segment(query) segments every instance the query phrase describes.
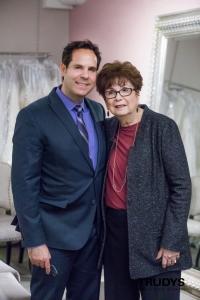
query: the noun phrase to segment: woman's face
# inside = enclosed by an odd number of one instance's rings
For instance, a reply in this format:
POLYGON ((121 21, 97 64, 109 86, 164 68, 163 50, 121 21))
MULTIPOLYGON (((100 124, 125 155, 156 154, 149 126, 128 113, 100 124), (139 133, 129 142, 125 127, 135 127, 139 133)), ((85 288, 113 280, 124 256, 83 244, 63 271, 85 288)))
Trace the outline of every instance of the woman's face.
POLYGON ((139 97, 136 93, 133 86, 130 81, 126 80, 123 84, 124 85, 120 85, 117 82, 113 84, 110 88, 106 89, 105 94, 105 100, 107 108, 112 114, 118 117, 124 117, 127 115, 135 113, 138 105, 139 97), (118 92, 117 94, 115 93, 118 92))

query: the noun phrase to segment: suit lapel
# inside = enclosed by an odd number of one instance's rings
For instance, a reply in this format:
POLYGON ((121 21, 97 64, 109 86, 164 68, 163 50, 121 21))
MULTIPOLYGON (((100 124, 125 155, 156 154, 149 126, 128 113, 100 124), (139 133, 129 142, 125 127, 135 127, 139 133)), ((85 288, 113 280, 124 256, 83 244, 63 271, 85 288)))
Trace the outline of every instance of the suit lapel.
POLYGON ((101 159, 103 154, 103 152, 105 148, 105 138, 103 133, 102 122, 99 122, 101 121, 95 123, 95 127, 97 135, 98 145, 97 163, 97 165, 95 170, 96 174, 98 171, 98 167, 99 169, 101 159))
POLYGON ((70 114, 62 102, 59 98, 55 91, 55 89, 53 89, 53 90, 49 95, 50 101, 50 105, 52 109, 57 116, 64 125, 65 128, 72 137, 73 137, 74 141, 79 147, 84 157, 92 169, 93 169, 92 163, 88 153, 88 146, 87 144, 81 136, 75 123, 70 114))
POLYGON ((112 146, 115 140, 116 133, 118 129, 119 125, 119 120, 118 122, 117 118, 113 117, 114 118, 106 119, 105 121, 105 125, 106 135, 107 145, 108 153, 109 153, 112 146))
POLYGON ((97 173, 99 165, 100 165, 100 161, 103 153, 103 151, 105 148, 105 142, 104 131, 102 127, 103 125, 101 121, 100 122, 100 117, 92 102, 93 101, 90 101, 86 98, 85 97, 85 102, 89 109, 91 114, 96 132, 97 136, 98 146, 97 163, 97 165, 95 171, 97 173))

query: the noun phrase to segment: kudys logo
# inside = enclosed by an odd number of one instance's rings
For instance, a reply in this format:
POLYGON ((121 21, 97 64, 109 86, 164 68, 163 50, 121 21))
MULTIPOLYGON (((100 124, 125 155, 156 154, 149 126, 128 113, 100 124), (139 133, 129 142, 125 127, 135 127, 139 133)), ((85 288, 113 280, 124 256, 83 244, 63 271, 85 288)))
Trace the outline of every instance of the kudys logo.
POLYGON ((162 287, 166 286, 171 287, 180 286, 178 287, 184 286, 184 278, 146 278, 144 281, 144 285, 147 286, 155 286, 162 287))

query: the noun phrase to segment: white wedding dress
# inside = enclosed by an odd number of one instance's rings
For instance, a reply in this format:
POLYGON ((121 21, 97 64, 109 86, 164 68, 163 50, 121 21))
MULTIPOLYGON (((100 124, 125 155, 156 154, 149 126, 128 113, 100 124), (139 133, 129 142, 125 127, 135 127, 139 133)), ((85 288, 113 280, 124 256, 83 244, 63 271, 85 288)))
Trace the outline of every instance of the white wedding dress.
POLYGON ((34 101, 48 94, 54 86, 58 86, 61 82, 60 72, 58 67, 54 62, 49 59, 39 59, 35 57, 24 57, 23 59, 21 55, 19 56, 0 57, 0 111, 1 115, 0 122, 0 160, 11 164, 12 156, 12 139, 16 118, 19 110, 34 101))
MULTIPOLYGON (((199 120, 200 112, 200 93, 193 93, 188 90, 165 90, 163 97, 163 100, 165 104, 165 113, 163 110, 162 112, 170 117, 175 120, 179 128, 181 134, 185 149, 186 155, 187 157, 191 176, 195 176, 200 175, 200 154, 198 150, 200 146, 200 134, 199 136, 200 128, 200 124, 199 120)), ((161 105, 162 108, 162 102, 161 105)))

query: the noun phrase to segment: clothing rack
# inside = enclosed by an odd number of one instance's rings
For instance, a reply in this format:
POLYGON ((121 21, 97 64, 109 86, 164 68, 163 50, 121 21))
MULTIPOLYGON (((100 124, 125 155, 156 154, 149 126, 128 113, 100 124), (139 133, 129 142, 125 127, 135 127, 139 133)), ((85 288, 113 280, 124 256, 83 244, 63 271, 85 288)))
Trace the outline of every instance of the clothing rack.
POLYGON ((167 85, 169 90, 179 90, 186 89, 191 90, 196 92, 200 92, 200 89, 195 88, 182 84, 174 82, 168 81, 166 81, 167 85))
POLYGON ((0 52, 0 56, 33 56, 37 58, 44 58, 44 59, 49 57, 50 55, 49 53, 43 52, 0 52))

